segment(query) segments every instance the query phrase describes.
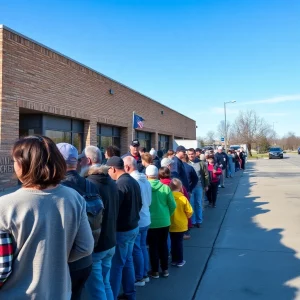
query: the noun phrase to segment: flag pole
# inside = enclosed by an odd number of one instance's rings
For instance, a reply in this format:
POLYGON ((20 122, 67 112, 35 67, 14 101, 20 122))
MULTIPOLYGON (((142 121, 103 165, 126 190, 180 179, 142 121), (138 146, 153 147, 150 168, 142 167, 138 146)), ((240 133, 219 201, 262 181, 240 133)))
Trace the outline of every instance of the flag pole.
POLYGON ((134 129, 135 131, 134 126, 134 116, 135 112, 133 110, 132 123, 132 140, 134 140, 134 129))

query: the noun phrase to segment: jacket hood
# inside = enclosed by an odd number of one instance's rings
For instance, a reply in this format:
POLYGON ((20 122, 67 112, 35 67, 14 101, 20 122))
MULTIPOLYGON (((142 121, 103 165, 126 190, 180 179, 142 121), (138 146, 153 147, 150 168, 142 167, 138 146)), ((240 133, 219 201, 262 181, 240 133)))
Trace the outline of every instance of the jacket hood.
POLYGON ((133 171, 130 175, 135 179, 138 181, 145 182, 147 182, 147 178, 146 175, 137 171, 133 171))
POLYGON ((150 183, 153 191, 157 191, 158 190, 163 186, 164 186, 164 184, 158 180, 154 179, 155 180, 149 180, 150 183))
POLYGON ((105 165, 96 164, 82 170, 81 175, 84 177, 91 176, 89 175, 104 174, 108 174, 108 171, 110 167, 105 165))
POLYGON ((163 184, 168 185, 170 184, 171 180, 170 178, 163 178, 165 179, 160 179, 160 180, 163 184))

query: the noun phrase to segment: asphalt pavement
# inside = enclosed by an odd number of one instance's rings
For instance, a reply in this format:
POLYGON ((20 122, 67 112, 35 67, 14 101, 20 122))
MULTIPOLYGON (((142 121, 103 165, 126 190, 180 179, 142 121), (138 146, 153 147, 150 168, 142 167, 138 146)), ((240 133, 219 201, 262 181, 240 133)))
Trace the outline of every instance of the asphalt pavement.
POLYGON ((246 166, 246 171, 237 173, 235 178, 226 180, 226 188, 220 190, 216 209, 206 209, 204 222, 201 228, 192 230, 192 238, 184 243, 184 255, 187 262, 185 266, 181 268, 169 267, 170 274, 169 278, 152 279, 146 286, 137 288, 137 299, 146 300, 182 300, 196 299, 215 300, 246 300, 250 299, 279 300, 300 299, 300 161, 300 156, 292 155, 283 159, 249 161, 246 166))

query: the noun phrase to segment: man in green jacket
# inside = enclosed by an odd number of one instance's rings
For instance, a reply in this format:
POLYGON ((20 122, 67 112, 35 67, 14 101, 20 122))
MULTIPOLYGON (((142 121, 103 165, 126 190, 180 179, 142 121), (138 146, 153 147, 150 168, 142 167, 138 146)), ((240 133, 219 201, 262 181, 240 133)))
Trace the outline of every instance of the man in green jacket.
POLYGON ((146 169, 146 175, 152 187, 152 201, 150 207, 151 224, 148 233, 149 252, 151 267, 150 276, 155 279, 159 278, 159 261, 161 266, 163 277, 169 277, 168 266, 168 248, 167 241, 169 232, 170 220, 171 215, 174 213, 176 207, 176 203, 171 190, 170 190, 169 186, 162 184, 158 179, 158 171, 157 167, 153 165, 149 165, 146 169))

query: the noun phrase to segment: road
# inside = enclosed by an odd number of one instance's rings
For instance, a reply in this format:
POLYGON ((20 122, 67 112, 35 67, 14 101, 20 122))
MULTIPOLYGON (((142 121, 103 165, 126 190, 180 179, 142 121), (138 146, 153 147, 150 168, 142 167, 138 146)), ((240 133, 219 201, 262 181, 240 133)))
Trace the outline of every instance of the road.
POLYGON ((248 162, 246 172, 236 174, 235 179, 228 179, 225 189, 220 190, 219 197, 216 209, 206 209, 205 214, 205 220, 201 229, 193 229, 191 240, 185 242, 184 256, 188 263, 182 268, 170 268, 170 277, 153 280, 144 287, 138 288, 137 299, 146 300, 179 300, 183 299, 208 300, 246 300, 250 299, 279 300, 300 299, 300 156, 293 155, 282 160, 261 160, 248 162))

